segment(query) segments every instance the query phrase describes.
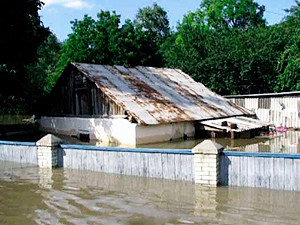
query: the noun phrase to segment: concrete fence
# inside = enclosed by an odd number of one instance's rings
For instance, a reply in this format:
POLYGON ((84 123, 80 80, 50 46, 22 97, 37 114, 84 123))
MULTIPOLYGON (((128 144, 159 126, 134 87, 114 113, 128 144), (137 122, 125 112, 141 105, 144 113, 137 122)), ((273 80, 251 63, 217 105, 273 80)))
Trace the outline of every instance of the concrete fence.
POLYGON ((216 186, 219 184, 232 186, 259 187, 273 189, 300 191, 300 154, 284 154, 237 152, 223 151, 223 147, 216 143, 209 140, 204 141, 192 149, 171 150, 149 149, 139 149, 100 147, 85 145, 68 145, 62 144, 60 139, 52 135, 47 135, 36 143, 28 142, 14 142, 0 141, 0 160, 35 164, 42 168, 61 167, 80 170, 85 170, 126 175, 158 178, 174 180, 188 181, 208 186, 216 186))
POLYGON ((0 141, 0 160, 3 161, 8 161, 22 163, 38 164, 37 151, 37 147, 35 142, 20 142, 4 141, 0 141))
POLYGON ((296 128, 300 128, 300 94, 299 90, 294 92, 273 93, 267 94, 259 94, 239 95, 223 96, 231 101, 241 106, 251 110, 256 113, 257 116, 260 120, 268 122, 277 126, 283 126, 296 128))
POLYGON ((49 134, 42 138, 36 143, 14 142, 2 142, 0 156, 0 160, 5 161, 14 161, 22 163, 32 163, 44 168, 50 168, 58 166, 66 168, 95 171, 109 173, 167 179, 188 181, 213 186, 217 186, 219 173, 219 151, 218 146, 211 141, 205 141, 192 150, 188 149, 174 150, 149 149, 135 148, 131 149, 127 148, 123 148, 101 147, 85 145, 69 145, 61 144, 61 140, 53 135, 49 134))
POLYGON ((236 152, 224 151, 221 156, 220 173, 220 183, 223 185, 235 186, 254 187, 287 190, 300 191, 300 154, 294 154, 254 153, 242 152, 236 152))
POLYGON ((75 145, 61 145, 61 147, 58 151, 58 165, 61 167, 74 169, 95 171, 109 173, 138 176, 151 177, 169 179, 175 180, 194 181, 194 170, 193 159, 194 155, 191 151, 183 150, 168 150, 146 149, 107 148, 93 146, 75 145))

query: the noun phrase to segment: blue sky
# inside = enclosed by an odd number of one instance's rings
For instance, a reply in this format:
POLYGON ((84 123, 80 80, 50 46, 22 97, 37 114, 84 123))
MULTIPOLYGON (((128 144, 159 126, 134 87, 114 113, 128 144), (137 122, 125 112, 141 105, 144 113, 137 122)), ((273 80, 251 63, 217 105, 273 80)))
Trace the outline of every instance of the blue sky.
MULTIPOLYGON (((55 33, 59 40, 64 40, 71 31, 71 26, 70 21, 77 19, 82 19, 85 14, 87 14, 95 18, 97 14, 100 10, 105 10, 116 11, 116 13, 121 15, 121 19, 122 23, 126 18, 132 19, 134 18, 139 8, 152 5, 155 1, 167 11, 171 27, 176 27, 177 22, 182 20, 183 15, 191 11, 195 11, 199 6, 201 1, 189 0, 158 0, 154 1, 148 0, 77 0, 42 0, 45 4, 43 8, 40 12, 41 18, 45 26, 50 27, 51 31, 55 33)), ((263 4, 266 8, 265 17, 267 20, 268 24, 274 24, 280 22, 286 13, 282 10, 288 8, 295 4, 295 0, 257 0, 258 4, 263 4)))

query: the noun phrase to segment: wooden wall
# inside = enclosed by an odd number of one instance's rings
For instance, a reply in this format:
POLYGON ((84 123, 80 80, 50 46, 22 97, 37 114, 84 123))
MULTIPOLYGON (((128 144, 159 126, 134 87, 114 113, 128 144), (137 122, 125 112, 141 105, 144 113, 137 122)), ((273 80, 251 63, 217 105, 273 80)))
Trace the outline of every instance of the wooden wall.
POLYGON ((101 90, 97 88, 95 84, 89 80, 77 70, 71 67, 67 67, 67 68, 59 79, 56 85, 53 89, 50 95, 49 102, 45 102, 45 115, 54 116, 100 116, 121 115, 125 115, 125 111, 105 95, 101 90))
POLYGON ((243 95, 235 96, 224 96, 234 103, 251 110, 256 113, 258 118, 263 121, 269 122, 277 126, 283 126, 296 128, 300 128, 300 93, 296 93, 292 95, 288 93, 284 94, 280 94, 258 95, 251 95, 241 96, 243 95))

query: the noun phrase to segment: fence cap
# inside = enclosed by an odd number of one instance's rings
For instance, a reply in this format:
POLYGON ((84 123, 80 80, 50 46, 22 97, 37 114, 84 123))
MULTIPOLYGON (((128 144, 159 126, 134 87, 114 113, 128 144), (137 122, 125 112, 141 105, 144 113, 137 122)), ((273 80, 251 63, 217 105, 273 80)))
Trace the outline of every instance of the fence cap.
POLYGON ((59 138, 51 134, 49 134, 45 136, 36 142, 36 145, 39 146, 47 146, 51 147, 52 146, 56 146, 62 143, 63 141, 59 138))
POLYGON ((192 150, 194 153, 209 154, 219 154, 224 148, 223 146, 217 143, 210 140, 204 140, 204 141, 194 147, 192 150))

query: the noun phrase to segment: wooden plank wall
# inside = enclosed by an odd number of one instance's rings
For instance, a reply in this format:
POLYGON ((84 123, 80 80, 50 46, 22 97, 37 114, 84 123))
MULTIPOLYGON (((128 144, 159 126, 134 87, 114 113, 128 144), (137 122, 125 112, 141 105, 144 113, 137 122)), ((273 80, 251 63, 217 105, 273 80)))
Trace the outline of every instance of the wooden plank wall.
POLYGON ((300 128, 300 96, 298 95, 293 96, 293 95, 282 96, 278 97, 274 96, 267 97, 265 96, 260 98, 258 94, 257 97, 252 96, 246 97, 241 96, 237 97, 231 96, 227 98, 234 103, 251 110, 256 113, 258 118, 263 121, 269 122, 278 126, 282 125, 287 127, 300 128))
POLYGON ((60 149, 59 152, 58 162, 60 167, 84 170, 95 171, 109 173, 128 175, 148 177, 161 178, 174 180, 193 181, 194 179, 194 163, 192 154, 164 153, 153 153, 133 151, 134 152, 118 151, 109 151, 77 149, 60 149))
POLYGON ((94 116, 125 115, 125 110, 110 99, 92 82, 85 77, 80 72, 69 69, 64 72, 63 77, 62 75, 51 93, 51 96, 46 106, 47 109, 45 113, 46 115, 59 116, 87 116, 92 115, 94 116))
POLYGON ((33 145, 35 143, 29 144, 31 145, 24 143, 26 144, 22 145, 18 142, 16 145, 11 142, 8 144, 0 143, 0 161, 8 161, 22 163, 38 164, 37 153, 37 147, 33 145))
POLYGON ((269 157, 253 157, 248 154, 244 156, 240 152, 240 156, 227 154, 221 156, 220 173, 221 178, 220 183, 223 185, 235 186, 254 187, 274 189, 297 191, 300 191, 300 157, 272 157, 271 153, 269 157))

